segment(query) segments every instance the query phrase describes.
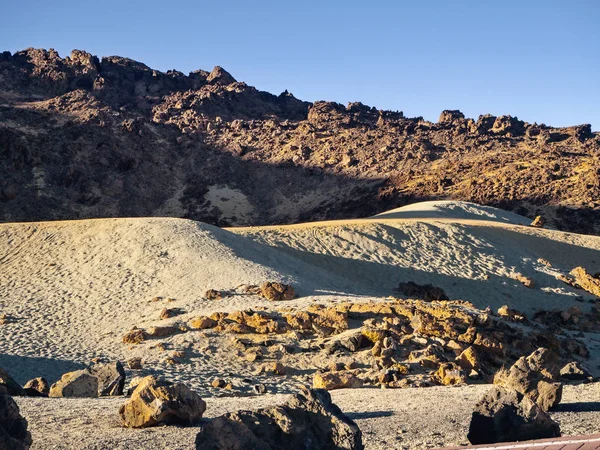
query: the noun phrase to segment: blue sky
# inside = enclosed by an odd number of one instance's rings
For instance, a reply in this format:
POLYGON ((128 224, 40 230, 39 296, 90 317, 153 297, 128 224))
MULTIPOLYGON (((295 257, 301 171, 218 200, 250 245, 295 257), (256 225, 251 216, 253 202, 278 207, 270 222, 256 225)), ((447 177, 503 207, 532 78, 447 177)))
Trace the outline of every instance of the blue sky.
POLYGON ((207 70, 220 64, 239 80, 277 94, 286 89, 303 100, 359 101, 382 109, 403 110, 407 116, 421 116, 436 121, 442 109, 460 109, 471 118, 484 113, 516 115, 523 120, 557 126, 591 123, 594 130, 600 131, 600 2, 595 0, 447 1, 300 1, 127 1, 64 1, 0 0, 3 22, 0 32, 0 49, 14 51, 30 47, 54 48, 64 57, 74 48, 86 50, 99 56, 118 55, 133 58, 159 70, 177 69, 185 73, 200 68, 207 70))

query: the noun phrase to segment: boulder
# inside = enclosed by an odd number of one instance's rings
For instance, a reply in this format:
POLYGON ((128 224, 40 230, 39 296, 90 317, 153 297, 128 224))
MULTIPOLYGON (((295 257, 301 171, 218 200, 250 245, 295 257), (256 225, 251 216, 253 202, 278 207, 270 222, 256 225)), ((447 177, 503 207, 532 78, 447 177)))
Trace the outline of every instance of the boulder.
POLYGON ((60 380, 51 386, 49 394, 50 397, 98 397, 98 387, 99 385, 98 378, 92 375, 85 369, 67 373, 62 376, 60 380))
POLYGON ((208 289, 204 294, 204 298, 208 299, 209 300, 218 300, 222 299, 222 294, 220 291, 213 289, 208 289))
POLYGON ((513 389, 496 386, 489 390, 476 405, 471 420, 468 436, 469 441, 475 445, 501 442, 518 441, 557 437, 561 436, 560 429, 558 424, 532 400, 513 389))
POLYGON ((579 362, 573 361, 564 366, 560 371, 560 377, 569 380, 584 380, 591 376, 591 375, 586 368, 582 366, 579 362))
POLYGON ((587 273, 586 269, 582 267, 576 267, 569 273, 575 278, 575 283, 583 289, 592 294, 600 298, 600 277, 595 277, 587 273))
POLYGON ((98 379, 98 396, 118 396, 123 395, 123 391, 125 383, 126 377, 124 369, 121 363, 117 361, 118 362, 95 364, 89 368, 89 373, 98 379))
POLYGON ((191 328, 196 329, 202 329, 200 330, 213 328, 217 325, 217 321, 205 316, 198 316, 200 317, 192 318, 189 323, 189 324, 191 328))
POLYGON ((120 420, 124 426, 134 428, 141 428, 155 426, 159 424, 175 424, 190 425, 200 421, 206 408, 206 404, 197 393, 192 391, 182 383, 173 384, 151 376, 143 378, 134 390, 130 399, 120 407, 119 412, 120 420))
POLYGON ((464 121, 465 117, 461 111, 457 110, 443 110, 440 116, 437 123, 442 124, 450 125, 456 122, 464 121))
POLYGON ((143 368, 143 359, 140 357, 134 357, 127 360, 127 365, 129 369, 134 370, 139 370, 143 368))
POLYGON ((461 367, 454 363, 450 362, 451 363, 442 363, 436 372, 434 373, 433 378, 435 381, 442 385, 455 385, 464 384, 466 380, 465 374, 461 367))
POLYGON ((196 450, 248 450, 259 449, 316 450, 320 449, 353 450, 363 450, 361 431, 355 423, 345 415, 332 401, 328 392, 323 390, 304 390, 300 393, 294 395, 284 405, 253 411, 239 411, 218 417, 203 426, 196 438, 196 450))
POLYGON ((543 216, 538 215, 535 218, 530 225, 530 226, 539 228, 543 228, 546 222, 543 216))
POLYGON ((5 370, 0 367, 0 389, 4 388, 9 395, 16 396, 22 396, 26 394, 23 389, 5 370))
POLYGON ((351 370, 346 371, 330 372, 316 372, 313 377, 313 387, 316 389, 324 389, 329 390, 347 388, 360 388, 363 384, 362 380, 357 377, 357 371, 351 370))
POLYGON ((48 396, 50 390, 50 386, 46 379, 42 378, 43 377, 40 377, 30 380, 23 386, 27 396, 48 396))
POLYGON ((460 355, 456 357, 455 362, 466 371, 476 370, 477 371, 480 369, 481 363, 476 350, 471 345, 460 354, 460 355))
POLYGON ((172 326, 154 326, 149 328, 147 334, 152 337, 167 337, 177 333, 179 330, 179 328, 172 326))
POLYGON ((20 414, 18 406, 8 393, 6 387, 0 385, 0 449, 13 450, 28 450, 32 442, 31 436, 27 429, 28 423, 20 414))
POLYGON ((290 285, 285 284, 277 282, 265 282, 260 286, 261 292, 261 296, 271 301, 290 300, 296 297, 294 288, 290 285))
POLYGON ((500 385, 510 389, 514 389, 521 394, 528 396, 535 402, 545 411, 551 410, 558 406, 562 397, 562 384, 558 382, 559 374, 556 355, 544 348, 539 348, 530 355, 526 357, 521 357, 508 369, 502 369, 494 376, 494 384, 500 385))
POLYGON ((148 338, 148 334, 144 329, 134 328, 126 333, 122 338, 122 342, 128 344, 138 344, 144 342, 148 338))

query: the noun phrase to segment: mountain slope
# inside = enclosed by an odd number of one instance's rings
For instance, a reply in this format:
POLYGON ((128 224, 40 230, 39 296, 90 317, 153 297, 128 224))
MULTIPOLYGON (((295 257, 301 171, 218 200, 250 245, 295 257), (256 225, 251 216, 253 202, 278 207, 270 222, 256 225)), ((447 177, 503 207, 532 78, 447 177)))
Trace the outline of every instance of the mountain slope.
POLYGON ((466 118, 458 111, 443 111, 437 124, 403 116, 402 112, 382 111, 355 102, 345 106, 331 102, 304 103, 286 92, 276 96, 238 82, 222 68, 185 74, 175 71, 161 73, 133 60, 114 56, 100 59, 80 50, 63 59, 54 51, 30 49, 21 52, 0 54, 0 221, 27 221, 103 217, 158 216, 184 217, 218 225, 258 225, 368 216, 418 200, 459 199, 500 207, 531 217, 541 213, 558 229, 589 233, 600 233, 600 136, 585 125, 563 128, 527 123, 510 116, 481 116, 476 120, 466 118))

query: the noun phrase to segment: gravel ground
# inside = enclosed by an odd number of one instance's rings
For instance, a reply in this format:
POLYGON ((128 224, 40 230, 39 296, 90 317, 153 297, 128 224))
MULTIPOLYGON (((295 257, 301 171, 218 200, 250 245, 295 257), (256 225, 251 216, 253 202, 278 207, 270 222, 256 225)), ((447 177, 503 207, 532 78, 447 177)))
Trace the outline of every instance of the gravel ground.
MULTIPOLYGON (((366 449, 418 449, 467 444, 466 435, 473 405, 489 386, 485 385, 471 385, 460 387, 440 387, 390 390, 374 389, 352 389, 333 391, 332 397, 342 410, 357 422, 363 433, 366 449)), ((28 419, 34 443, 31 450, 58 449, 192 449, 199 427, 186 427, 165 426, 141 430, 121 428, 116 412, 123 399, 61 399, 17 398, 22 414, 28 419)), ((600 433, 600 382, 577 386, 565 386, 563 401, 558 411, 552 413, 553 418, 560 423, 563 435, 576 435, 600 433)), ((267 395, 259 397, 233 398, 207 398, 207 419, 227 412, 240 409, 252 409, 283 403, 286 395, 267 395)))

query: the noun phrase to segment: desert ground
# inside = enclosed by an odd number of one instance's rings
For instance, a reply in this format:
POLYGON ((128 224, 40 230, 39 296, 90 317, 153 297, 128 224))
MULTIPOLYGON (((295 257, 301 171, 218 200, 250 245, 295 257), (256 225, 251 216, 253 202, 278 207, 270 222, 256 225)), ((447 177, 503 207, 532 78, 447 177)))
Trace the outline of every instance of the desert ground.
MULTIPOLYGON (((207 401, 207 419, 237 409, 253 409, 282 402, 286 396, 311 383, 315 371, 331 363, 331 354, 278 351, 279 347, 296 345, 294 333, 277 336, 277 348, 264 355, 263 361, 280 361, 288 370, 282 377, 258 371, 261 361, 251 361, 236 349, 234 335, 208 330, 190 330, 132 345, 123 343, 122 336, 134 327, 179 326, 198 316, 208 316, 216 312, 302 310, 319 305, 332 306, 348 303, 386 302, 409 298, 395 290, 402 281, 441 287, 450 299, 470 302, 475 309, 496 311, 504 304, 530 317, 540 310, 566 310, 575 306, 585 315, 592 308, 595 297, 556 278, 581 265, 593 274, 600 262, 600 237, 529 227, 530 219, 493 208, 462 202, 445 201, 415 204, 365 219, 331 221, 281 226, 221 228, 185 219, 163 218, 103 219, 0 224, 0 312, 9 319, 0 328, 0 365, 20 383, 42 375, 52 384, 64 373, 88 366, 92 360, 124 362, 136 357, 143 358, 143 369, 126 369, 129 380, 149 373, 189 385, 207 401), (294 286, 296 299, 270 302, 246 287, 274 280, 294 286), (232 385, 227 389, 213 388, 210 382, 219 376, 232 385), (204 294, 209 288, 223 292, 222 299, 206 299, 204 294), (259 396, 250 389, 256 383, 264 383, 267 392, 259 396), (160 319, 162 309, 178 311, 172 318, 160 319), (533 288, 523 285, 522 276, 532 281, 533 288)), ((466 385, 389 389, 372 386, 331 391, 334 402, 360 426, 367 449, 401 448, 414 449, 466 444, 466 434, 474 403, 489 386, 480 379, 466 385)), ((124 399, 21 398, 15 399, 30 426, 34 449, 81 448, 192 448, 198 427, 162 427, 134 431, 120 426, 116 411, 124 399)), ((560 423, 563 435, 600 433, 600 384, 593 383, 566 385, 562 404, 551 416, 560 423)), ((589 352, 587 358, 576 356, 595 378, 600 375, 600 332, 564 329, 564 337, 582 341, 589 352)), ((319 345, 316 337, 306 342, 319 345)))

